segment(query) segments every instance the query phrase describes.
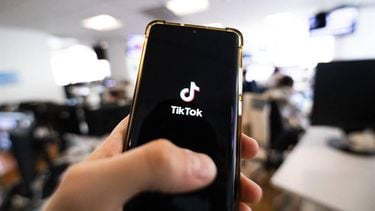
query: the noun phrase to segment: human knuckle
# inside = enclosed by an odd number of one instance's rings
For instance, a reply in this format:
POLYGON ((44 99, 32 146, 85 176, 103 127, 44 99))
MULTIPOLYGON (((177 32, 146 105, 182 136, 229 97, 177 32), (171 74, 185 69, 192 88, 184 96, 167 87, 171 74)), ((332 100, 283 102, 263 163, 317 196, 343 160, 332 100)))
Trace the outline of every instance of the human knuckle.
POLYGON ((167 172, 171 170, 173 167, 173 154, 175 154, 175 147, 169 141, 163 140, 159 140, 155 141, 151 144, 147 153, 147 155, 149 163, 154 170, 158 169, 164 171, 162 172, 167 172))
POLYGON ((84 178, 84 171, 81 165, 77 164, 76 164, 72 166, 64 173, 63 180, 63 182, 73 183, 77 183, 84 178))

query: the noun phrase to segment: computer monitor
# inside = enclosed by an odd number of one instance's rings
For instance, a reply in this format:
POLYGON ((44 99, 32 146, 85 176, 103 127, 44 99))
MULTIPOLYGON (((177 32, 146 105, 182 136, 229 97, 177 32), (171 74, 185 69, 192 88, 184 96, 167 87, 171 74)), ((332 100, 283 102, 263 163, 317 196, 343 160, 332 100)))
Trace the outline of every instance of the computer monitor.
POLYGON ((358 16, 358 8, 354 6, 346 5, 340 6, 331 10, 327 11, 322 11, 313 16, 309 19, 310 25, 310 31, 311 35, 332 35, 341 36, 350 34, 354 33, 356 28, 358 16))
POLYGON ((324 63, 318 64, 315 77, 314 94, 314 99, 311 120, 311 125, 319 125, 332 126, 340 128, 348 134, 357 131, 362 131, 366 129, 375 129, 375 60, 358 60, 356 61, 339 61, 328 63, 324 63))

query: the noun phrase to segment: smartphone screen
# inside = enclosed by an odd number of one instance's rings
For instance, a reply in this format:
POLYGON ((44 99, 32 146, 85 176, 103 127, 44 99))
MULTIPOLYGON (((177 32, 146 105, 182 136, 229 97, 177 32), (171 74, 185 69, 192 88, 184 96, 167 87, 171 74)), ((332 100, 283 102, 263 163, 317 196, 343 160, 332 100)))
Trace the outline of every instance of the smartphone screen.
POLYGON ((126 140, 126 150, 136 147, 159 138, 166 138, 176 145, 209 155, 216 164, 218 170, 216 180, 207 187, 191 193, 181 194, 142 193, 129 202, 125 207, 125 211, 155 210, 198 211, 224 211, 235 210, 238 196, 237 192, 239 151, 238 135, 239 111, 239 83, 238 79, 240 67, 241 42, 239 33, 227 30, 216 30, 200 27, 165 24, 154 24, 148 28, 145 45, 132 108, 130 122, 126 140))

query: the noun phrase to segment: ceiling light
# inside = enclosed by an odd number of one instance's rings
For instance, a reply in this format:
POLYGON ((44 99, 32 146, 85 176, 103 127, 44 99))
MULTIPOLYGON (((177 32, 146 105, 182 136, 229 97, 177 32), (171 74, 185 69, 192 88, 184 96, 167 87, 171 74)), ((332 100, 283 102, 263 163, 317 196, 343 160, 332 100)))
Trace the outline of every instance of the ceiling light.
POLYGON ((122 23, 120 21, 109 15, 103 15, 100 15, 89 18, 82 20, 82 26, 86 28, 92 29, 100 31, 107 31, 117 29, 121 27, 122 27, 122 23))
POLYGON ((209 1, 207 0, 171 0, 166 3, 166 7, 176 15, 178 16, 182 16, 195 13, 201 12, 207 10, 209 7, 209 1))

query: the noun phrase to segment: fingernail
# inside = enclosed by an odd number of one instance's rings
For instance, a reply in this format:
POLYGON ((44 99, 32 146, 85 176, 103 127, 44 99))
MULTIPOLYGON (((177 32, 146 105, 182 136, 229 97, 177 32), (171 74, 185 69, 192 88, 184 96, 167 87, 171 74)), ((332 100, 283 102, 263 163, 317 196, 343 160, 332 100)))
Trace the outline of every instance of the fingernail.
POLYGON ((192 153, 191 159, 192 171, 194 175, 195 176, 200 179, 204 180, 214 178, 216 174, 216 167, 213 161, 207 156, 202 154, 196 153, 192 153))

